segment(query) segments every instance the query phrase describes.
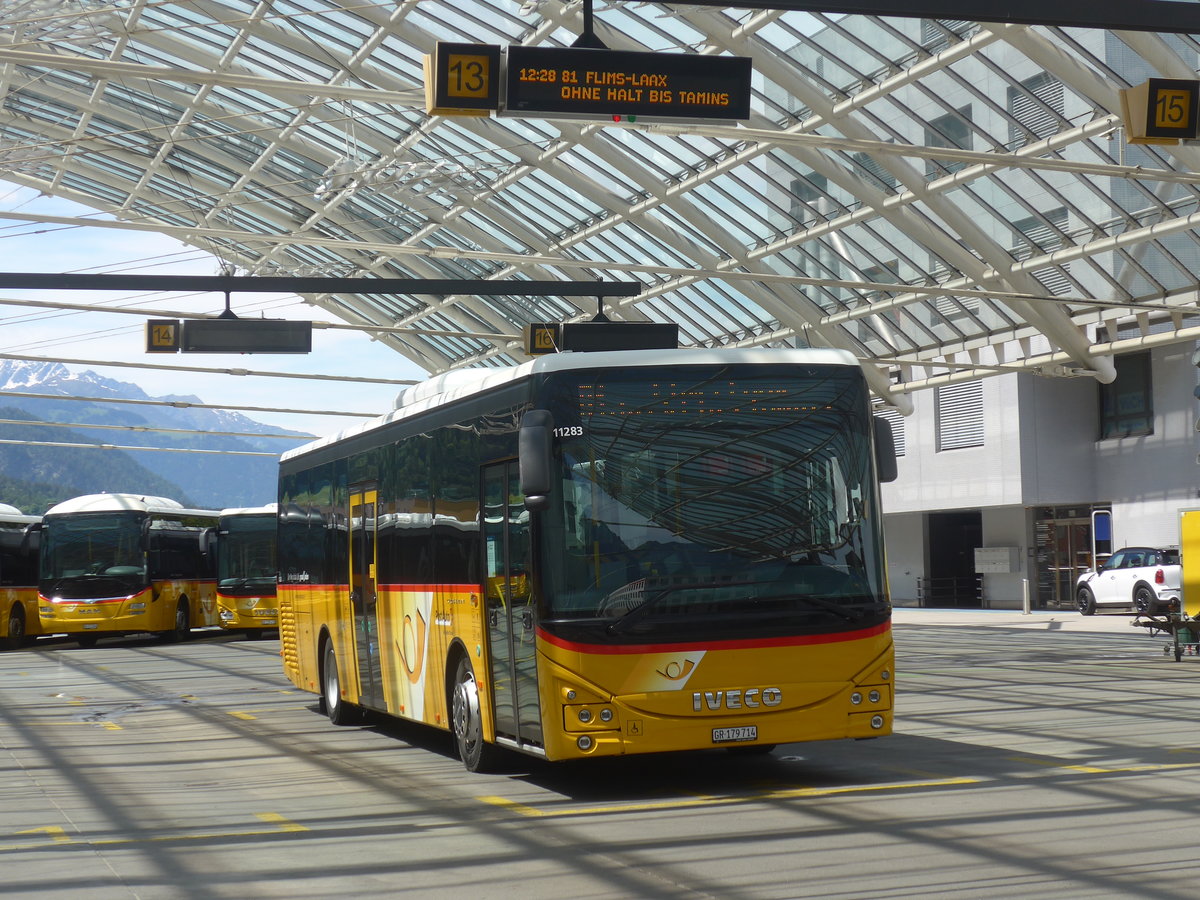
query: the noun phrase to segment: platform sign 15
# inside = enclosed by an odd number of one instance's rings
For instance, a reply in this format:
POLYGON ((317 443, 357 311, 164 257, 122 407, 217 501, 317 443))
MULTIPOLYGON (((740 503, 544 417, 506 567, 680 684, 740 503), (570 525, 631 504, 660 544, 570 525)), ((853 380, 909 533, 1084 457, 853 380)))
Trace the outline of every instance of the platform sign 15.
POLYGON ((619 116, 736 120, 749 118, 752 64, 750 58, 679 53, 632 52, 603 49, 512 46, 507 51, 504 110, 508 115, 619 116))
POLYGON ((1150 78, 1140 85, 1121 91, 1122 113, 1129 143, 1162 144, 1173 144, 1181 140, 1196 140, 1200 127, 1200 80, 1150 78))
POLYGON ((426 110, 431 115, 463 115, 486 116, 499 105, 499 92, 501 81, 500 47, 496 45, 437 42, 433 55, 424 56, 426 100, 426 110))

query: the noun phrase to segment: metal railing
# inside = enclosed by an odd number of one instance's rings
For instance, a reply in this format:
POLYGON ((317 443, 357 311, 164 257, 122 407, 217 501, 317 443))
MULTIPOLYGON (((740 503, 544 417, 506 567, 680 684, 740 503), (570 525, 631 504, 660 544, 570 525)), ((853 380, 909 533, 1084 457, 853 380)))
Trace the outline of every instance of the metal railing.
POLYGON ((958 576, 935 578, 917 578, 918 605, 922 607, 935 608, 988 608, 983 589, 983 576, 979 574, 969 576, 958 576))

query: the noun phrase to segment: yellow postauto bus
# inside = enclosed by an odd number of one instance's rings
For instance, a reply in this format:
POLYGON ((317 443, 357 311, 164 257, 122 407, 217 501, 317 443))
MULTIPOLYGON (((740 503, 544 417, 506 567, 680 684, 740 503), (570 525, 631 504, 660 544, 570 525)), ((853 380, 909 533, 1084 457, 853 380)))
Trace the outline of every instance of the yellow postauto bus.
POLYGON ((893 728, 893 650, 877 481, 894 475, 894 453, 887 423, 873 418, 865 379, 853 356, 837 350, 719 349, 556 353, 521 365, 450 373, 404 391, 394 411, 371 423, 285 453, 280 464, 279 596, 284 670, 294 684, 317 694, 333 723, 354 722, 365 708, 451 731, 468 769, 487 769, 503 747, 549 760, 716 748, 763 752, 785 742, 883 736, 893 728))
POLYGON ((17 508, 7 504, 0 504, 0 649, 18 649, 28 645, 33 638, 41 633, 37 610, 37 565, 39 536, 35 527, 41 520, 38 516, 25 515, 17 508))
POLYGON ((276 554, 277 508, 275 503, 258 507, 225 509, 220 512, 217 543, 218 566, 217 597, 219 623, 222 629, 242 632, 251 637, 261 636, 278 626, 276 591, 276 554))
POLYGON ((149 632, 170 640, 184 640, 193 628, 217 625, 214 555, 211 551, 218 518, 217 511, 189 509, 168 498, 121 493, 84 495, 58 504, 47 511, 41 524, 41 547, 38 585, 40 622, 43 634, 67 634, 83 645, 93 645, 99 637, 149 632))

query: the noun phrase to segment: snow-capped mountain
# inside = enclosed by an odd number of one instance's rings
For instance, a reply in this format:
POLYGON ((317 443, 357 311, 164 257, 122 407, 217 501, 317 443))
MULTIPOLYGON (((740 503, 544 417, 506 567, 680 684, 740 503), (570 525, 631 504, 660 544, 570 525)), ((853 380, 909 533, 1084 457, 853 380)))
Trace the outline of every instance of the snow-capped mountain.
MULTIPOLYGON (((0 360, 0 407, 16 409, 47 422, 181 429, 203 433, 185 434, 76 427, 74 437, 65 439, 63 427, 39 426, 41 441, 84 440, 108 444, 148 447, 186 447, 200 450, 255 451, 277 454, 309 440, 310 436, 256 421, 237 412, 217 410, 101 402, 105 399, 202 403, 198 396, 151 396, 138 385, 102 376, 91 370, 73 373, 60 363, 0 360), (234 436, 218 432, 246 432, 297 436, 295 442, 280 439, 234 436), (44 395, 38 397, 14 396, 12 392, 44 395), (79 397, 97 398, 89 401, 54 398, 79 397)), ((277 461, 270 457, 132 450, 123 452, 150 471, 180 486, 194 504, 211 508, 256 505, 275 500, 277 461)), ((7 430, 20 427, 25 435, 31 426, 0 425, 0 438, 7 430)), ((94 455, 117 452, 88 449, 68 452, 94 455)), ((101 491, 115 489, 99 483, 88 490, 101 491)), ((20 478, 22 473, 5 471, 4 476, 20 478)))

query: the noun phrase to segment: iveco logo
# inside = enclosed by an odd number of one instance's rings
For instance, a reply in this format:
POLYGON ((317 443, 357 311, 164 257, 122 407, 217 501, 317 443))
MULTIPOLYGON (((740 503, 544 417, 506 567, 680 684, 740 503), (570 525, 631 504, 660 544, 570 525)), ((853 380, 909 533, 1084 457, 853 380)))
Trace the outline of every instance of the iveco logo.
POLYGON ((778 687, 762 688, 693 692, 693 707, 694 711, 749 708, 772 707, 780 705, 782 701, 782 692, 778 687))

